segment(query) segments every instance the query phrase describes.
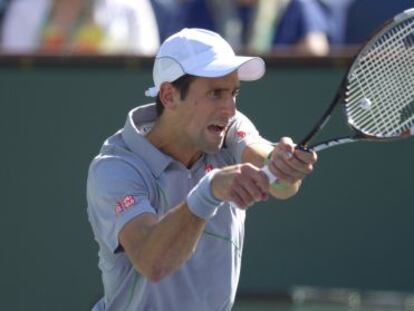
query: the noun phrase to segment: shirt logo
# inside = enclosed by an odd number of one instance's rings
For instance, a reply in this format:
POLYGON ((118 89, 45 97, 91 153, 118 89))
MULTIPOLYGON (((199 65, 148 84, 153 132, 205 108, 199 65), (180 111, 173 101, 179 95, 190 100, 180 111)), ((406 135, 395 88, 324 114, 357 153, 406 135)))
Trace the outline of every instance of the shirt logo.
POLYGON ((247 136, 247 133, 243 131, 237 131, 236 134, 239 138, 243 138, 247 136))
POLYGON ((127 210, 135 204, 135 199, 133 196, 129 195, 125 197, 122 200, 116 204, 115 209, 115 214, 118 216, 122 213, 127 210))
POLYGON ((209 163, 207 164, 205 164, 204 169, 205 173, 208 173, 214 169, 213 165, 209 163))

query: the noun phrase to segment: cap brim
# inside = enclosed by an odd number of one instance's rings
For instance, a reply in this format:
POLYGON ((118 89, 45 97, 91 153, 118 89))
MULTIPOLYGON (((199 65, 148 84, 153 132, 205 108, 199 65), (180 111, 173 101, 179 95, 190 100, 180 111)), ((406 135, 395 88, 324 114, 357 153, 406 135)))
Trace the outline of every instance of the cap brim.
POLYGON ((260 79, 264 75, 265 71, 265 64, 263 59, 259 57, 239 56, 235 56, 227 59, 223 58, 217 59, 212 62, 208 64, 199 64, 199 66, 186 70, 186 73, 197 76, 204 77, 219 77, 224 76, 232 72, 237 70, 238 72, 239 79, 243 81, 251 81, 260 79))

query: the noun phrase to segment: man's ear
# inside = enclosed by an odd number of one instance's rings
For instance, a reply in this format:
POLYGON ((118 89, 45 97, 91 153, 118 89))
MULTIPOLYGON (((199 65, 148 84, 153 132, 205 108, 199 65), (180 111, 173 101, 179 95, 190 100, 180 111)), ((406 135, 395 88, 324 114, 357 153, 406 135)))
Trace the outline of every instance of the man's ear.
POLYGON ((172 84, 168 82, 163 82, 160 88, 159 95, 161 101, 164 107, 164 109, 174 110, 177 104, 177 100, 176 99, 177 95, 179 95, 177 90, 172 84))

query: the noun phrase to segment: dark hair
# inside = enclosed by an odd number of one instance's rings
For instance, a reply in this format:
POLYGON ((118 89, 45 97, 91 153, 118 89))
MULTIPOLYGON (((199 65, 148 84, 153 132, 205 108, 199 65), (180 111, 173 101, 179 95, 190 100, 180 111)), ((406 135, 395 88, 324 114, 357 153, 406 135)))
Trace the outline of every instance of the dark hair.
MULTIPOLYGON (((173 87, 180 91, 180 96, 182 100, 187 96, 190 85, 196 77, 196 76, 185 74, 185 75, 170 83, 174 86, 173 87)), ((158 118, 162 114, 164 110, 164 106, 161 101, 159 94, 158 94, 156 98, 156 109, 158 118)))

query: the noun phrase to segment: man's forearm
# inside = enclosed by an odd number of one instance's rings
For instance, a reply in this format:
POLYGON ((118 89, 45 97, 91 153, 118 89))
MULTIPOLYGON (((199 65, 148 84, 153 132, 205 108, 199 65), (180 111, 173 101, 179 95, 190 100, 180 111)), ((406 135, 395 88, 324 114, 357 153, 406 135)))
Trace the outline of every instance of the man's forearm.
POLYGON ((176 270, 190 257, 195 249, 201 235, 206 224, 206 221, 192 214, 185 202, 172 209, 158 222, 148 229, 139 248, 136 249, 133 255, 134 263, 138 270, 151 280, 155 282, 160 280, 167 275, 176 270))

